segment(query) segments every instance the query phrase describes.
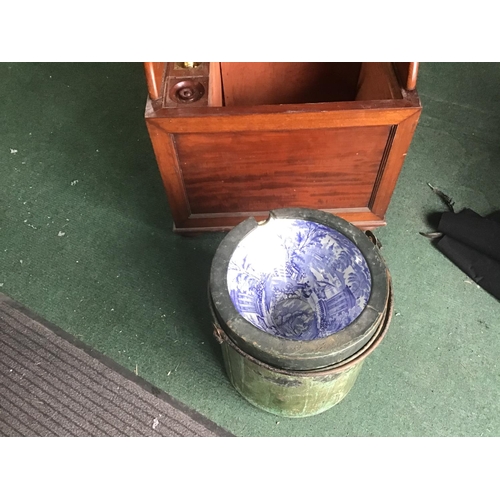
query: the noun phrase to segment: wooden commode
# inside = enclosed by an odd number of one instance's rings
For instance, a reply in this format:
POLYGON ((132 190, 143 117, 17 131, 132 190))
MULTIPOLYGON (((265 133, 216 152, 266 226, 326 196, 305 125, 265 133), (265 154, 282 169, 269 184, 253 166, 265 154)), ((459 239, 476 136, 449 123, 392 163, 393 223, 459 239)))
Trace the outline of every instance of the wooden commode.
POLYGON ((189 232, 228 230, 252 215, 258 220, 267 218, 269 209, 296 207, 318 209, 335 214, 363 229, 381 226, 421 112, 421 105, 416 89, 418 63, 220 63, 216 62, 184 63, 145 63, 149 95, 146 107, 145 119, 174 219, 174 231, 189 232))

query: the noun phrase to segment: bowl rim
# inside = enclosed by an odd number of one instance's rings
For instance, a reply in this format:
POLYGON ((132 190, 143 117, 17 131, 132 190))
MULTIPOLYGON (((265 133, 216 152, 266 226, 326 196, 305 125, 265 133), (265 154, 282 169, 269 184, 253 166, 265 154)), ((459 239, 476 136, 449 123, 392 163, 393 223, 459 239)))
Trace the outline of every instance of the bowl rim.
POLYGON ((365 346, 376 332, 387 307, 389 292, 389 276, 387 268, 377 248, 364 232, 343 219, 327 212, 304 208, 286 208, 269 211, 269 219, 260 223, 251 217, 240 223, 225 236, 217 249, 213 259, 210 273, 209 292, 218 323, 231 340, 241 349, 257 359, 276 367, 288 370, 314 370, 339 363, 348 358, 365 346), (271 220, 280 218, 287 219, 300 219, 318 223, 336 230, 350 240, 363 254, 371 274, 371 293, 365 308, 357 318, 343 329, 324 338, 304 341, 278 337, 256 327, 242 316, 236 309, 230 296, 227 281, 228 266, 236 247, 246 236, 271 220))
MULTIPOLYGON (((230 258, 227 277, 227 285, 231 296, 239 291, 239 286, 235 279, 239 275, 239 271, 231 272, 232 263, 238 266, 243 260, 248 261, 252 251, 258 247, 264 252, 254 269, 257 274, 262 276, 262 268, 259 268, 259 263, 266 260, 266 265, 270 265, 274 268, 275 261, 270 257, 273 245, 279 241, 279 237, 286 234, 288 230, 296 228, 290 224, 279 227, 280 222, 288 221, 292 223, 299 222, 306 225, 296 229, 317 229, 324 228, 336 242, 341 249, 357 252, 362 261, 354 263, 352 273, 363 272, 370 273, 366 259, 356 245, 349 239, 336 229, 312 221, 301 219, 288 219, 271 217, 259 225, 258 230, 252 230, 239 242, 230 258), (266 228, 267 232, 261 231, 261 227, 266 228)), ((362 307, 357 306, 356 314, 348 319, 343 327, 325 333, 322 338, 335 334, 353 321, 360 315, 367 303, 371 292, 371 276, 370 274, 369 285, 363 294, 362 307)), ((235 308, 255 326, 266 331, 270 334, 285 338, 285 336, 262 327, 256 323, 238 308, 238 304, 235 303, 235 308)), ((255 300, 255 289, 248 296, 255 300)), ((316 285, 311 284, 313 295, 316 285)), ((330 267, 335 268, 335 260, 330 267)), ((306 301, 310 307, 312 301, 306 301)), ((307 257, 307 250, 302 256, 307 257)), ((312 248, 306 246, 306 250, 312 248)))

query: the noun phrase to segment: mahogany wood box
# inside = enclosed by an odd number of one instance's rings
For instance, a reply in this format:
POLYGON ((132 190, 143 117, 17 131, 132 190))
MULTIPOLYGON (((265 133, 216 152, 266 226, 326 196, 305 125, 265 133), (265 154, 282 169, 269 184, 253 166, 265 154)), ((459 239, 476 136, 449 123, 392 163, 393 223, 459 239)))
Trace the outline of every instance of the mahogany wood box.
POLYGON ((418 63, 201 63, 144 63, 149 94, 146 106, 145 119, 174 219, 174 230, 178 232, 218 231, 228 230, 251 215, 260 220, 267 218, 269 210, 290 207, 314 208, 333 213, 364 229, 381 226, 421 112, 421 106, 416 89, 418 63))

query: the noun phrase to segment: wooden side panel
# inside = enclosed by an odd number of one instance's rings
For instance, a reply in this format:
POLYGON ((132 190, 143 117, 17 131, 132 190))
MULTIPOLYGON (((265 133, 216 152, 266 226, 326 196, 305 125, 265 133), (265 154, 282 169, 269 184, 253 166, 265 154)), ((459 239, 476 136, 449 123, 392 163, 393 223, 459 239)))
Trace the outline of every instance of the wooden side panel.
POLYGON ((361 228, 372 228, 385 224, 384 217, 416 125, 421 109, 417 94, 412 92, 405 99, 362 102, 321 104, 259 107, 259 112, 251 112, 252 108, 232 110, 222 107, 206 107, 187 110, 155 108, 149 100, 146 109, 146 121, 174 218, 176 232, 191 232, 227 230, 250 216, 260 220, 267 218, 270 209, 288 206, 301 206, 320 209, 337 214, 361 228))
POLYGON ((353 100, 356 94, 356 89, 361 63, 303 62, 255 62, 247 63, 231 62, 221 64, 224 94, 226 106, 246 106, 268 104, 314 103, 319 102, 346 101, 353 100))
POLYGON ((375 184, 371 200, 369 205, 374 214, 384 217, 388 207, 411 142, 422 110, 418 107, 413 115, 403 121, 394 127, 389 147, 387 151, 387 160, 382 164, 378 178, 375 184))
POLYGON ((146 123, 155 154, 162 179, 168 198, 174 220, 179 224, 188 219, 191 213, 183 181, 182 173, 179 167, 175 146, 172 135, 165 132, 157 126, 157 122, 146 119, 146 123))
POLYGON ((402 97, 400 86, 391 63, 380 62, 363 62, 361 68, 358 84, 358 89, 356 97, 356 101, 365 101, 389 99, 401 99, 402 97))
POLYGON ((144 65, 145 72, 149 96, 152 100, 156 100, 161 97, 163 77, 164 76, 165 68, 167 63, 163 62, 145 62, 144 65))
POLYGON ((193 213, 256 212, 285 207, 313 207, 321 209, 353 208, 368 206, 390 130, 388 126, 298 131, 206 134, 180 134, 175 136, 177 151, 190 206, 193 213))

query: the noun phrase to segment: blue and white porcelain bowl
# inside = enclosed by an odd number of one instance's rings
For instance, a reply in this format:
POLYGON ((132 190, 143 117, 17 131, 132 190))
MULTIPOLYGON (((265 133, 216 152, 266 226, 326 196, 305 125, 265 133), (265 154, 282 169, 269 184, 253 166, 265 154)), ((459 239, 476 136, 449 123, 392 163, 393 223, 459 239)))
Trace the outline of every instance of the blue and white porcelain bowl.
POLYGON ((304 341, 319 339, 333 335, 342 330, 358 318, 368 303, 372 287, 371 273, 365 258, 357 246, 348 238, 335 229, 310 220, 279 218, 274 218, 257 227, 239 242, 231 256, 227 270, 227 286, 233 305, 240 315, 257 328, 279 338, 304 341))
POLYGON ((338 403, 351 389, 366 357, 374 350, 386 333, 392 314, 392 291, 390 274, 373 237, 341 218, 323 211, 294 207, 271 210, 268 220, 259 223, 252 217, 240 222, 221 241, 212 261, 208 291, 209 306, 212 314, 215 338, 221 345, 224 362, 230 381, 239 393, 254 405, 274 414, 290 417, 297 417, 317 414, 338 403))

